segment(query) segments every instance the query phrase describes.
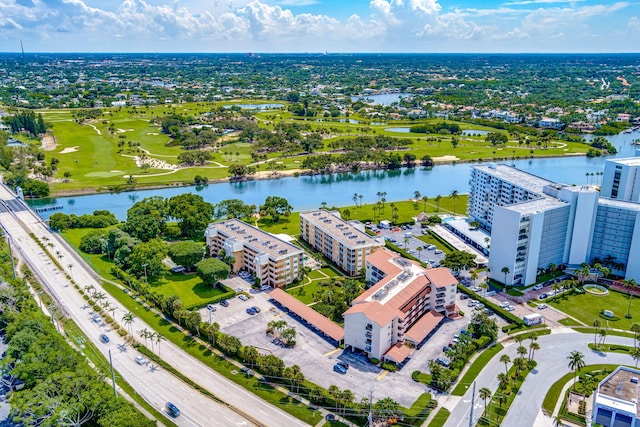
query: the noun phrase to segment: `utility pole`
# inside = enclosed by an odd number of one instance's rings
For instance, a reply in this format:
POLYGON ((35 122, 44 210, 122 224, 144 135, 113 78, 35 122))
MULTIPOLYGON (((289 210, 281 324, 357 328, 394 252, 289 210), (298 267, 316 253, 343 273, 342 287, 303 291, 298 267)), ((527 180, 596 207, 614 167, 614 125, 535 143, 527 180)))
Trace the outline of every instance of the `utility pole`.
POLYGON ((111 352, 110 348, 108 351, 109 355, 110 367, 111 371, 112 383, 114 394, 114 395, 117 399, 117 391, 115 382, 115 378, 112 360, 111 352))
POLYGON ((475 401, 475 392, 476 382, 474 381, 472 385, 471 407, 470 409, 469 418, 469 427, 473 427, 473 413, 475 401))
POLYGON ((368 422, 368 426, 371 427, 373 423, 372 403, 373 397, 373 388, 371 388, 370 392, 369 401, 369 405, 368 422))

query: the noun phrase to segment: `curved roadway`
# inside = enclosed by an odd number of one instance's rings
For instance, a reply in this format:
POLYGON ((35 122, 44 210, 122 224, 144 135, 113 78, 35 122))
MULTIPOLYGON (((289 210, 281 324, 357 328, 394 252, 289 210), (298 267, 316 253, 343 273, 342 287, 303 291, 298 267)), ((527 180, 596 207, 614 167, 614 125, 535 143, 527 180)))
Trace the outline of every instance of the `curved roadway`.
MULTIPOLYGON (((82 330, 108 360, 108 350, 111 350, 114 367, 129 384, 152 405, 166 414, 165 405, 169 400, 181 409, 182 414, 172 421, 181 426, 247 426, 254 425, 277 426, 305 426, 304 422, 261 399, 213 370, 168 341, 163 341, 160 350, 162 359, 193 381, 224 401, 219 403, 194 390, 174 376, 147 363, 142 365, 136 364, 135 357, 138 353, 126 344, 122 337, 103 323, 97 324, 91 318, 92 314, 84 299, 66 279, 66 273, 81 287, 92 285, 99 291, 104 291, 94 273, 59 236, 51 232, 43 221, 2 185, 0 185, 0 222, 10 238, 14 254, 25 261, 65 312, 82 330), (46 250, 56 257, 66 271, 60 271, 28 233, 32 233, 46 245, 53 245, 46 250), (104 345, 98 337, 104 333, 109 336, 110 342, 104 345)), ((129 311, 105 291, 111 305, 116 307, 114 317, 120 324, 123 315, 129 311)), ((136 317, 130 327, 135 332, 143 329, 154 330, 136 317)))
MULTIPOLYGON (((542 413, 542 403, 550 387, 564 375, 569 372, 567 357, 574 349, 584 354, 585 364, 633 364, 633 359, 628 355, 616 353, 603 353, 595 352, 588 348, 588 344, 593 341, 593 334, 579 333, 567 328, 560 328, 553 331, 551 335, 540 336, 537 341, 541 348, 536 352, 534 357, 537 362, 536 368, 528 375, 502 423, 505 426, 524 426, 553 427, 553 420, 542 413)), ((497 374, 504 372, 505 366, 499 361, 501 354, 508 354, 512 360, 516 357, 517 344, 511 339, 502 351, 493 357, 476 378, 476 394, 473 417, 473 426, 477 423, 485 406, 478 396, 478 391, 485 386, 494 393, 498 386, 497 374)), ((469 417, 472 388, 470 384, 468 391, 457 403, 444 427, 465 427, 469 425, 469 417)), ((608 336, 607 343, 633 346, 633 339, 613 336, 608 336)), ((528 349, 529 339, 522 342, 528 349)))

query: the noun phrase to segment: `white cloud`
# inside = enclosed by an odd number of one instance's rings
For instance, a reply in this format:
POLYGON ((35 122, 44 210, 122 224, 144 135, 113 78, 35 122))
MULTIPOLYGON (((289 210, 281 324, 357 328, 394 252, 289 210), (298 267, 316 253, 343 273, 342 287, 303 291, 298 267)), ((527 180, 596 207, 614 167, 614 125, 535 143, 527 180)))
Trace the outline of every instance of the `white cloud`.
POLYGON ((627 25, 630 30, 636 32, 640 32, 640 19, 638 19, 638 17, 633 16, 635 17, 633 17, 629 19, 627 25))
POLYGON ((305 6, 318 4, 318 0, 281 0, 277 3, 280 5, 287 6, 305 6))
POLYGON ((564 3, 568 3, 572 4, 585 1, 583 0, 522 0, 518 1, 507 2, 503 4, 507 6, 514 5, 520 5, 541 4, 547 4, 564 3))

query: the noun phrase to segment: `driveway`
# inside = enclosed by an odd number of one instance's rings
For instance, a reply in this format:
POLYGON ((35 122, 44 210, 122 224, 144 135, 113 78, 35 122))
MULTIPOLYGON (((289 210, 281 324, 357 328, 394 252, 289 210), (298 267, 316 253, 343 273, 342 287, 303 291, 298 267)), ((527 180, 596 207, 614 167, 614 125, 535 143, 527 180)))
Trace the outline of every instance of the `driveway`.
MULTIPOLYGON (((506 426, 530 426, 549 427, 553 426, 553 419, 542 414, 541 408, 543 400, 551 385, 569 372, 567 357, 572 351, 577 350, 584 354, 585 365, 606 363, 613 364, 631 364, 632 360, 629 355, 614 353, 601 353, 592 351, 587 347, 593 338, 591 334, 582 334, 566 328, 559 328, 550 335, 540 336, 537 341, 541 348, 534 356, 539 365, 527 377, 502 424, 506 426)), ((483 404, 477 393, 481 388, 487 387, 494 393, 498 386, 497 375, 504 371, 504 364, 498 361, 502 354, 508 354, 512 360, 516 357, 517 344, 513 340, 504 343, 505 349, 493 357, 477 377, 475 383, 476 394, 473 418, 473 426, 482 414, 483 404)), ((461 398, 450 396, 439 402, 452 409, 451 414, 444 427, 461 427, 469 425, 469 417, 472 388, 469 383, 469 391, 461 398)), ((633 339, 611 336, 606 341, 611 344, 633 345, 633 339)))

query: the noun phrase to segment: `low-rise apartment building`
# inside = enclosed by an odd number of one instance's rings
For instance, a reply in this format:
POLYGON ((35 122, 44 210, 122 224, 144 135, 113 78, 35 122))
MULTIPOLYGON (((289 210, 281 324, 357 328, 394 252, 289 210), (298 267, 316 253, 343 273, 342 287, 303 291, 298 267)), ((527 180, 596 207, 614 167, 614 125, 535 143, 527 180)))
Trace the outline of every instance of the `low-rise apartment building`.
POLYGON ((314 210, 300 213, 300 237, 334 263, 348 275, 353 276, 359 274, 361 270, 365 268, 365 260, 367 256, 382 248, 384 244, 365 233, 363 229, 357 227, 351 222, 347 222, 341 218, 339 212, 332 212, 324 210, 314 210))
POLYGON ((276 287, 282 287, 292 282, 300 277, 302 269, 304 252, 296 246, 237 219, 232 219, 210 224, 205 232, 205 237, 210 256, 218 256, 222 250, 226 257, 234 257, 233 271, 246 270, 259 279, 261 284, 276 287))
POLYGON ((640 427, 640 408, 638 404, 638 399, 640 399, 640 386, 639 382, 640 374, 640 370, 620 366, 599 384, 594 394, 593 401, 592 421, 596 424, 606 427, 640 427))
POLYGON ((410 349, 402 344, 419 345, 446 315, 454 314, 457 279, 445 268, 427 269, 388 250, 380 250, 368 256, 366 260, 366 280, 373 285, 352 302, 352 306, 344 313, 344 343, 346 348, 364 352, 368 357, 401 363, 408 357, 410 349))

